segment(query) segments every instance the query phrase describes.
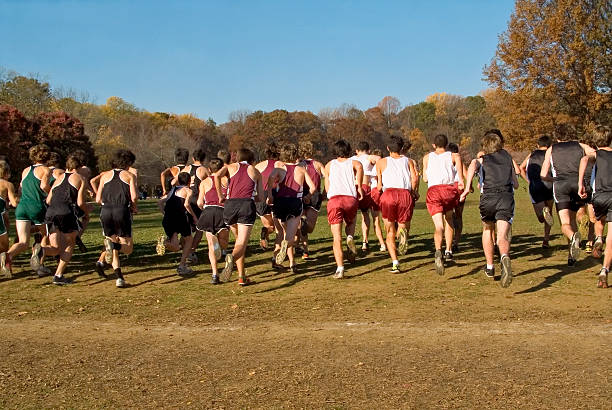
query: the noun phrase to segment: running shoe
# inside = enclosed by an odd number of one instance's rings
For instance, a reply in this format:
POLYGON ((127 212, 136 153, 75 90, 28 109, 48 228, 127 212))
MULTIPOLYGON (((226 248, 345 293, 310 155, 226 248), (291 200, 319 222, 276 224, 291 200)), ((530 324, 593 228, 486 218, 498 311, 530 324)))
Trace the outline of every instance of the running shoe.
POLYGON ((495 274, 494 268, 492 268, 490 269, 485 266, 484 272, 487 277, 490 278, 494 278, 495 274))
POLYGON ((408 233, 407 229, 403 227, 399 231, 399 243, 398 250, 400 255, 406 255, 408 250, 408 233))
POLYGON ((452 247, 452 253, 457 253, 459 252, 459 248, 457 243, 455 242, 453 242, 452 247))
POLYGON ((343 279, 344 277, 344 270, 339 271, 337 270, 333 276, 334 279, 343 279))
POLYGON ((220 260, 222 256, 222 251, 217 237, 213 235, 211 240, 213 247, 214 255, 216 260, 220 260))
MULTIPOLYGON (((156 248, 157 255, 162 256, 165 254, 166 248, 165 249, 166 236, 162 234, 158 239, 157 241, 156 248)), ((108 260, 107 263, 109 263, 108 260)))
MULTIPOLYGON (((106 237, 105 236, 104 242, 105 252, 105 262, 108 264, 112 264, 113 258, 113 244, 110 238, 106 237)), ((164 250, 165 252, 165 248, 164 246, 164 250)))
POLYGON ((280 265, 284 262, 287 255, 288 241, 286 240, 282 240, 280 249, 276 256, 276 260, 275 258, 277 264, 280 265))
POLYGON ((291 274, 299 274, 298 269, 296 265, 294 265, 289 267, 289 270, 291 274))
POLYGON ((500 260, 501 266, 501 276, 500 283, 502 287, 507 288, 511 284, 513 277, 511 266, 511 262, 508 255, 503 255, 500 260))
POLYGON ((385 246, 384 244, 380 246, 379 251, 382 252, 386 252, 387 248, 386 249, 386 244, 385 246))
POLYGON ((576 260, 570 257, 568 257, 568 260, 567 265, 570 267, 574 266, 576 264, 576 260))
POLYGON ((602 268, 598 276, 598 280, 597 287, 600 288, 608 288, 607 275, 608 277, 608 270, 604 268, 602 268))
POLYGON ((70 284, 71 282, 69 279, 62 275, 63 276, 59 276, 55 275, 54 274, 52 283, 56 285, 63 285, 70 284))
POLYGON ((263 227, 261 228, 260 237, 260 248, 265 251, 268 249, 267 232, 268 232, 267 228, 263 227))
POLYGON ((122 278, 118 278, 116 281, 116 287, 118 288, 122 288, 126 287, 126 283, 124 279, 122 278))
POLYGON ((243 277, 239 277, 238 282, 239 285, 242 286, 248 286, 254 283, 255 282, 251 281, 248 277, 245 276, 241 276, 243 277))
POLYGON ((302 259, 305 260, 309 260, 310 258, 309 252, 307 251, 305 251, 302 256, 302 259))
POLYGON ((547 241, 543 241, 542 245, 540 246, 544 249, 549 249, 550 247, 549 242, 547 241))
POLYGON ((545 221, 545 223, 549 225, 549 226, 553 226, 554 224, 554 219, 552 215, 551 211, 549 207, 545 206, 542 211, 543 217, 545 221))
POLYGON ((179 265, 177 268, 177 274, 180 276, 189 276, 193 274, 193 271, 191 267, 187 265, 179 265))
POLYGON ((221 281, 225 282, 229 281, 230 277, 231 277, 234 266, 234 258, 232 253, 227 253, 226 258, 225 266, 220 275, 220 277, 221 281))
POLYGON ((570 258, 575 260, 573 261, 575 261, 579 258, 580 254, 580 246, 581 236, 579 232, 575 232, 572 237, 570 244, 570 258))
POLYGON ((444 275, 444 263, 441 250, 436 250, 435 253, 435 263, 436 273, 441 276, 444 275))
POLYGON ((347 259, 352 265, 355 261, 357 251, 354 238, 350 235, 348 235, 346 240, 348 252, 347 253, 347 259))
POLYGON ((40 265, 36 272, 38 277, 40 278, 45 277, 51 275, 51 270, 47 267, 43 265, 40 265))
POLYGON ((590 241, 585 244, 585 253, 587 254, 591 254, 593 250, 593 245, 590 241))
POLYGON ((10 258, 7 253, 3 252, 0 256, 0 272, 1 274, 10 278, 12 277, 10 258))
POLYGON ((98 261, 95 265, 95 270, 100 277, 106 279, 107 279, 107 276, 104 271, 104 265, 102 262, 98 261))
POLYGON ((391 268, 390 271, 390 272, 394 274, 398 274, 401 273, 400 266, 399 268, 399 263, 393 263, 391 268))
POLYGON ((273 258, 272 261, 272 269, 277 270, 281 270, 285 268, 283 266, 276 263, 275 258, 273 258))
POLYGON ((363 242, 362 245, 361 250, 364 252, 368 252, 369 248, 369 246, 368 242, 363 242))
POLYGON ((41 262, 40 261, 42 254, 42 247, 40 243, 39 242, 35 242, 30 260, 30 264, 31 268, 34 272, 37 272, 39 267, 41 266, 41 262))
POLYGON ((445 251, 444 257, 444 261, 447 262, 452 262, 453 260, 453 253, 449 251, 445 251))
POLYGON ((219 279, 218 275, 212 275, 211 282, 209 282, 213 285, 217 285, 221 283, 219 279))
POLYGON ((603 239, 601 236, 597 236, 593 244, 592 256, 596 258, 600 258, 602 255, 603 243, 603 239))

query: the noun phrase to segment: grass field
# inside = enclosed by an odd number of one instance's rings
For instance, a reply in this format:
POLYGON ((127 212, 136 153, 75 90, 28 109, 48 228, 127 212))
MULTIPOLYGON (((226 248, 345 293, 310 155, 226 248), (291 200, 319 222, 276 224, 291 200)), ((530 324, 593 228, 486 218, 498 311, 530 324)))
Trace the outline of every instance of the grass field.
POLYGON ((102 248, 101 231, 95 217, 83 238, 90 252, 76 254, 67 274, 75 280, 69 287, 52 286, 51 279, 31 276, 25 255, 16 265, 14 278, 0 280, 0 406, 16 408, 65 407, 235 407, 398 408, 451 407, 610 408, 612 368, 607 360, 612 340, 612 291, 595 288, 598 261, 584 256, 574 268, 566 267, 567 245, 556 224, 550 251, 540 248, 542 231, 532 211, 524 185, 516 193, 517 210, 513 232, 512 257, 516 277, 508 290, 484 276, 477 193, 470 196, 465 209, 465 236, 459 252, 443 277, 436 276, 433 263, 432 224, 423 199, 417 203, 412 225, 409 253, 400 260, 404 274, 391 275, 388 255, 374 252, 361 256, 353 266, 347 265, 346 280, 331 279, 335 267, 328 224, 323 211, 311 241, 315 259, 301 263, 299 275, 269 270, 270 253, 257 250, 257 224, 249 250, 247 272, 258 283, 241 289, 235 281, 217 286, 210 285, 210 271, 204 246, 194 278, 176 276, 177 254, 156 256, 154 243, 161 232, 161 218, 153 201, 139 203, 140 213, 135 216, 135 252, 122 262, 130 288, 116 289, 113 280, 101 280, 93 271, 93 264, 102 248))

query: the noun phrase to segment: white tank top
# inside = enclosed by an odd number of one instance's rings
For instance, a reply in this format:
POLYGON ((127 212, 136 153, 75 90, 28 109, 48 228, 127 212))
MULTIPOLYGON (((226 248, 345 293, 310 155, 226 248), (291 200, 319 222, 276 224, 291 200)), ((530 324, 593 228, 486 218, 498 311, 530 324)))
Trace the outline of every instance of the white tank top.
POLYGON ((411 175, 409 165, 409 158, 402 156, 396 159, 389 156, 386 159, 386 167, 382 174, 382 180, 383 190, 390 188, 407 189, 411 189, 411 175))
POLYGON ((348 196, 357 197, 357 194, 355 182, 355 177, 353 169, 352 159, 350 158, 342 162, 336 160, 332 160, 329 171, 329 190, 326 197, 330 198, 341 195, 348 196))
POLYGON ((452 152, 448 151, 438 155, 434 152, 428 153, 428 165, 426 170, 428 182, 428 187, 439 185, 452 185, 456 180, 457 172, 453 165, 452 158, 452 152))
POLYGON ((371 184, 372 177, 376 175, 374 165, 370 162, 368 154, 361 154, 352 157, 351 159, 359 161, 362 165, 364 173, 365 178, 364 179, 366 186, 371 184))

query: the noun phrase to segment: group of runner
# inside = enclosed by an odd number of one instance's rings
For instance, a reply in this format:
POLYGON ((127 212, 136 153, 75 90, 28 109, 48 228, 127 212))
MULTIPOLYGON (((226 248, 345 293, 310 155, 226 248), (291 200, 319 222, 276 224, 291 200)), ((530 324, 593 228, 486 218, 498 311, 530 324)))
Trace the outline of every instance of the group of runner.
MULTIPOLYGON (((593 223, 593 237, 588 245, 595 257, 602 257, 604 226, 612 222, 612 136, 608 127, 597 127, 592 136, 596 149, 571 138, 573 133, 561 127, 556 133, 557 142, 546 136, 539 138, 537 147, 519 167, 504 147, 503 136, 499 130, 488 130, 481 139, 481 150, 466 168, 457 147, 441 134, 434 137, 431 152, 423 157, 421 174, 417 162, 407 156, 411 143, 396 135, 390 136, 385 155, 379 150, 371 150, 367 142, 360 142, 354 151, 346 140, 337 140, 331 148, 332 159, 325 165, 314 159, 314 145, 309 141, 268 146, 265 161, 256 163, 254 152, 241 148, 232 155, 224 150, 207 162, 204 150, 195 150, 189 165, 189 151, 180 147, 175 153, 177 164, 160 173, 163 197, 159 202, 164 233, 157 242, 157 254, 182 251, 177 273, 183 276, 192 275, 200 240, 206 238, 213 285, 228 281, 236 269, 241 287, 253 283, 245 274, 245 256, 252 229, 257 217, 261 219, 260 245, 265 251, 271 244, 271 235, 275 233, 271 269, 282 269, 286 259, 291 273, 298 273, 298 256, 309 260, 308 235, 314 231, 323 200, 327 198, 327 218, 333 238, 333 251, 336 267, 333 278, 342 279, 345 274, 345 258, 352 265, 357 257, 355 233, 358 212, 362 215, 361 232, 363 253, 370 250, 369 233, 373 226, 380 252, 388 252, 392 273, 401 273, 399 256, 408 253, 410 226, 421 176, 428 186, 425 202, 434 226, 434 263, 436 272, 442 275, 457 251, 461 236, 463 207, 467 195, 473 191, 472 180, 478 175, 479 200, 486 277, 495 277, 494 259, 496 246, 500 256, 501 287, 509 287, 513 278, 510 256, 511 228, 514 216, 514 191, 518 186, 518 175, 526 179, 536 215, 544 227, 543 248, 549 247, 550 228, 553 224, 553 201, 557 208, 563 234, 568 238, 568 265, 573 266, 579 257, 581 237, 577 225, 577 213, 585 207, 593 223), (234 238, 234 249, 228 250, 230 231, 234 238), (224 268, 219 270, 219 262, 225 258, 224 268)), ((43 261, 50 256, 59 259, 52 283, 62 285, 70 282, 63 274, 88 220, 91 208, 86 199, 89 192, 101 206, 100 218, 104 235, 104 249, 95 265, 96 272, 106 279, 106 266, 112 265, 117 287, 127 286, 121 271, 119 255, 133 252, 132 214, 137 212, 137 170, 133 168, 135 157, 129 150, 119 150, 114 154, 112 168, 91 179, 83 151, 68 155, 64 169, 54 168, 49 161, 59 162, 45 144, 30 148, 31 166, 22 171, 20 201, 9 181, 10 169, 6 161, 0 161, 0 270, 10 276, 12 260, 29 246, 31 232, 36 232, 30 266, 40 277, 51 273, 43 261), (5 210, 9 204, 15 208, 17 241, 9 248, 5 210)), ((608 235, 603 263, 598 275, 598 287, 606 287, 612 256, 612 237, 608 235)))

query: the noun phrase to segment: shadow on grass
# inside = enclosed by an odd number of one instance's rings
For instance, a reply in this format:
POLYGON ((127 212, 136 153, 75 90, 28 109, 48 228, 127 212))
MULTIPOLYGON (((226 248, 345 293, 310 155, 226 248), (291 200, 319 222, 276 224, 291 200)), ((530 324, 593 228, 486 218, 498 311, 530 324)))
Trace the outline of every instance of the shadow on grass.
MULTIPOLYGON (((578 262, 576 266, 570 267, 565 264, 561 264, 551 267, 558 270, 551 275, 547 276, 543 281, 536 285, 524 290, 514 293, 518 295, 523 294, 533 293, 549 287, 563 278, 564 276, 575 273, 580 273, 597 265, 601 262, 593 258, 588 258, 578 262)), ((540 266, 515 275, 516 276, 521 276, 536 272, 541 271, 542 267, 540 266)))

